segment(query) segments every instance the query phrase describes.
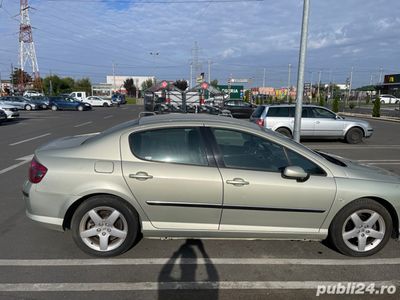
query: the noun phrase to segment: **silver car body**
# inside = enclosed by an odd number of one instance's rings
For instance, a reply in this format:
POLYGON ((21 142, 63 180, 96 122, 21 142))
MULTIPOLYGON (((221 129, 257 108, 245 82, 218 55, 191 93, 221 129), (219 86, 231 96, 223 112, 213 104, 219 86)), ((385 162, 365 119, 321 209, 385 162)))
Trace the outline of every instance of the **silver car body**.
MULTIPOLYGON (((301 136, 304 137, 327 138, 345 138, 345 137, 349 130, 356 127, 362 129, 364 137, 369 138, 373 133, 373 128, 367 121, 342 117, 323 107, 311 105, 303 105, 303 115, 301 121, 301 136), (318 115, 306 112, 313 110, 321 110, 322 114, 318 115)), ((263 109, 262 114, 255 116, 256 112, 251 116, 250 121, 254 122, 258 119, 264 119, 264 127, 275 131, 282 128, 287 128, 292 134, 294 130, 294 113, 290 113, 286 116, 270 116, 272 110, 281 109, 290 109, 294 111, 294 105, 261 105, 258 109, 263 109)))
POLYGON ((126 201, 139 213, 142 234, 146 237, 186 237, 304 239, 320 240, 326 238, 330 224, 340 209, 356 199, 367 197, 376 199, 388 206, 397 220, 400 215, 400 177, 383 170, 360 165, 346 160, 347 167, 340 166, 329 161, 322 156, 289 139, 251 123, 215 116, 173 114, 160 116, 152 116, 122 124, 103 133, 62 138, 40 148, 35 153, 36 159, 48 168, 48 172, 41 182, 36 185, 27 180, 23 187, 23 196, 26 203, 28 217, 50 227, 61 230, 68 228, 71 215, 78 205, 90 196, 99 194, 114 195, 126 201), (304 183, 284 178, 281 173, 251 170, 224 168, 142 160, 135 156, 130 149, 129 136, 133 133, 171 127, 209 127, 244 132, 286 147, 316 164, 325 172, 326 176, 311 176, 304 183), (244 178, 248 184, 231 184, 236 178, 244 178), (144 181, 135 177, 145 175, 144 181))
POLYGON ((0 103, 0 109, 2 109, 6 114, 7 115, 7 119, 14 119, 19 117, 19 113, 17 108, 14 106, 5 104, 1 102, 0 103))
POLYGON ((1 98, 0 99, 0 103, 2 103, 16 107, 21 110, 24 110, 28 104, 31 108, 32 109, 37 109, 36 104, 32 103, 28 98, 16 96, 5 96, 1 98))

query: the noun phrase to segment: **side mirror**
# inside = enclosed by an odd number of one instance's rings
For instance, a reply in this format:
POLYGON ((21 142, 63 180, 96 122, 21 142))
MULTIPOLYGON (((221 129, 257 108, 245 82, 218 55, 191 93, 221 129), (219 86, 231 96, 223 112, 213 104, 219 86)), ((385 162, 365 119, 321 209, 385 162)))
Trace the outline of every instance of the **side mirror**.
POLYGON ((294 179, 298 182, 304 182, 308 180, 310 176, 310 174, 306 173, 303 168, 296 166, 289 166, 285 168, 282 173, 282 177, 288 179, 294 179))

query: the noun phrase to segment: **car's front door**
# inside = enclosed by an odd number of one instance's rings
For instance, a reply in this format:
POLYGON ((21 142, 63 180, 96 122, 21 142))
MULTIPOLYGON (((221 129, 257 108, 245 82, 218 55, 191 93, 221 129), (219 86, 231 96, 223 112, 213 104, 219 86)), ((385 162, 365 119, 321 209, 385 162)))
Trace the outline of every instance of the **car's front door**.
POLYGON ((315 121, 315 127, 314 131, 316 136, 323 137, 338 137, 343 136, 345 124, 342 119, 339 119, 336 114, 324 108, 316 107, 312 108, 315 121))
POLYGON ((311 234, 317 233, 331 206, 335 196, 336 190, 335 180, 315 163, 296 152, 257 135, 228 129, 214 128, 213 133, 221 159, 219 163, 224 187, 224 199, 220 230, 225 231, 263 233, 268 233, 280 235, 311 234), (284 178, 281 171, 288 166, 300 166, 311 176, 304 182, 284 178))
POLYGON ((123 175, 134 197, 145 211, 154 227, 162 229, 179 230, 197 230, 201 231, 218 230, 222 207, 222 180, 217 167, 209 160, 211 156, 207 150, 200 127, 182 127, 148 130, 124 134, 121 139, 121 147, 123 175))

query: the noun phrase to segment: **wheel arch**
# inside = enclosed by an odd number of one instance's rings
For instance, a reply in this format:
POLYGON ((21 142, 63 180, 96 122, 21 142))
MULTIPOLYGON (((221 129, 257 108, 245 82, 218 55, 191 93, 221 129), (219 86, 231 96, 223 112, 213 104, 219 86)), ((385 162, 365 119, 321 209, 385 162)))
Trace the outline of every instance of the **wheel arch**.
POLYGON ((285 125, 279 125, 273 130, 276 131, 280 129, 287 129, 290 133, 291 134, 293 135, 293 130, 289 127, 285 125))
POLYGON ((75 201, 70 205, 65 213, 62 226, 63 230, 70 229, 71 229, 71 224, 72 218, 77 208, 86 200, 92 197, 97 196, 110 196, 115 197, 122 201, 123 202, 130 208, 137 213, 139 226, 139 232, 143 231, 142 230, 142 218, 141 214, 135 206, 131 203, 125 199, 117 195, 110 193, 106 193, 102 192, 100 193, 92 193, 84 196, 80 198, 75 201))
POLYGON ((354 126, 349 126, 346 131, 345 134, 346 137, 348 133, 351 129, 357 128, 361 130, 363 134, 363 138, 367 137, 366 136, 366 129, 359 125, 352 125, 354 126))

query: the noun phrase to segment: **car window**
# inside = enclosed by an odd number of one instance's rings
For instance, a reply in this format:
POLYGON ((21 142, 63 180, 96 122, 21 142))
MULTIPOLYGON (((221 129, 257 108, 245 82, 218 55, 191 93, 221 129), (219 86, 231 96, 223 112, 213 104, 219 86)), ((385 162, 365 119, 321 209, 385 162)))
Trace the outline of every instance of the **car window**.
POLYGON ((267 114, 268 117, 289 117, 289 107, 270 107, 267 114))
POLYGON ((336 119, 336 114, 333 113, 325 109, 321 108, 314 108, 312 109, 315 117, 318 118, 336 119))
POLYGON ((308 174, 315 175, 326 175, 325 171, 320 168, 319 166, 307 159, 301 155, 289 149, 286 149, 287 156, 289 161, 289 165, 296 166, 298 166, 304 169, 308 174))
POLYGON ((314 118, 314 116, 311 108, 309 107, 304 107, 302 110, 302 118, 314 118))
POLYGON ((247 169, 274 172, 281 172, 288 164, 285 152, 283 147, 260 137, 248 133, 224 129, 212 129, 217 143, 222 155, 223 160, 226 167, 230 168, 247 169))
POLYGON ((204 143, 198 128, 170 128, 166 129, 162 129, 145 131, 131 134, 129 137, 130 148, 133 154, 139 158, 144 160, 161 162, 187 164, 193 165, 206 166, 208 165, 204 143))
POLYGON ((252 117, 255 118, 260 118, 265 108, 264 106, 260 106, 253 112, 252 117))

